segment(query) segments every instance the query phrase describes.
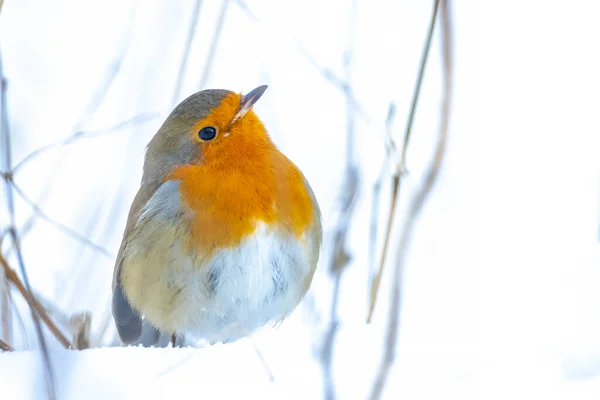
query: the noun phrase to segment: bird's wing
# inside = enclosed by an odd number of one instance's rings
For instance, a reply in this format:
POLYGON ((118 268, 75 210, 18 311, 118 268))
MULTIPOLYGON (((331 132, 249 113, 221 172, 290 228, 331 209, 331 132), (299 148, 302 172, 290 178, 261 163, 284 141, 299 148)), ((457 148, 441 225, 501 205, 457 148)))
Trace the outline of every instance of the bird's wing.
POLYGON ((113 284, 112 311, 120 338, 125 344, 130 344, 138 341, 142 333, 142 319, 140 313, 132 307, 126 297, 121 284, 120 277, 124 251, 127 246, 129 235, 139 217, 144 206, 160 186, 160 182, 155 184, 145 184, 141 186, 132 203, 129 213, 121 245, 116 260, 113 277, 113 284))

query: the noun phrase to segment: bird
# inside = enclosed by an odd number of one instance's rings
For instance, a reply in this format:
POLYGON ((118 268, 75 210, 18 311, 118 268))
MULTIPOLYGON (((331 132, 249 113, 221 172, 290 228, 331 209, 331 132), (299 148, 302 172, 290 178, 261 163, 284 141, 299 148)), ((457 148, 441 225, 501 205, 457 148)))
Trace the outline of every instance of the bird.
POLYGON ((300 169, 278 149, 253 107, 268 88, 265 84, 245 94, 223 89, 205 89, 192 94, 175 107, 149 142, 146 149, 140 187, 132 202, 115 263, 112 285, 112 313, 120 339, 124 345, 140 344, 143 331, 147 325, 158 335, 169 335, 174 347, 178 338, 205 340, 211 344, 237 341, 268 325, 277 326, 294 311, 310 287, 317 267, 322 243, 321 213, 314 192, 300 169))

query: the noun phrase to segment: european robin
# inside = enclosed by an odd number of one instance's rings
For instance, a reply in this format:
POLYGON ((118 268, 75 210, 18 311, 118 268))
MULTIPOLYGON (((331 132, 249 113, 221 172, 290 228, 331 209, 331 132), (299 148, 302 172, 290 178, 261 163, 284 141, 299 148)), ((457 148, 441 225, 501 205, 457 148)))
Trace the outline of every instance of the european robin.
POLYGON ((113 283, 112 311, 121 340, 127 344, 139 342, 143 324, 149 323, 158 333, 176 336, 186 335, 213 343, 235 341, 270 323, 279 323, 294 310, 309 288, 318 262, 322 236, 320 213, 316 198, 304 175, 275 145, 252 108, 268 87, 261 86, 244 95, 226 90, 203 90, 188 97, 174 109, 149 143, 146 151, 141 186, 132 203, 116 262, 113 283))

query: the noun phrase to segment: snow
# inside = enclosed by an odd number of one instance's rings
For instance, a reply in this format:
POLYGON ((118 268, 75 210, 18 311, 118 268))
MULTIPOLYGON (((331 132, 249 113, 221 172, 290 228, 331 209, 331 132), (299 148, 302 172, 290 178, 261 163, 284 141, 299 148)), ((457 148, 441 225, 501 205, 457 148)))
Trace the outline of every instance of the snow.
MULTIPOLYGON (((258 397, 268 399, 295 399, 318 398, 320 391, 305 383, 319 373, 317 365, 286 363, 287 367, 279 368, 273 372, 273 381, 247 341, 228 345, 216 345, 210 348, 98 348, 78 352, 59 349, 52 352, 57 373, 59 399, 96 399, 231 398, 258 397)), ((386 399, 400 398, 421 399, 441 398, 480 399, 521 399, 542 398, 552 400, 591 400, 600 397, 600 377, 568 379, 558 364, 549 359, 520 352, 512 354, 469 354, 462 351, 431 347, 399 352, 399 361, 386 399)), ((39 355, 29 351, 0 355, 0 369, 3 399, 40 399, 45 397, 45 388, 39 355)), ((349 377, 356 380, 355 384, 340 382, 339 398, 366 398, 368 388, 361 384, 369 371, 365 364, 372 358, 354 344, 346 345, 339 362, 347 365, 349 377)), ((349 335, 356 339, 356 330, 349 335)), ((363 332, 366 339, 369 332, 363 332)))
MULTIPOLYGON (((100 348, 76 352, 61 350, 53 352, 54 359, 60 360, 57 376, 59 398, 70 399, 122 399, 200 398, 239 398, 251 393, 259 393, 267 399, 284 398, 302 398, 289 390, 282 390, 281 386, 271 385, 268 376, 254 355, 234 346, 221 348, 217 347, 200 351, 193 349, 100 348), (223 363, 220 359, 235 356, 236 363, 223 363)), ((3 399, 44 398, 45 387, 42 374, 34 374, 30 372, 40 369, 39 356, 31 352, 10 354, 2 357, 3 382, 10 382, 9 386, 3 385, 3 399)))
MULTIPOLYGON (((455 92, 447 152, 440 178, 416 226, 404 276, 401 332, 395 361, 383 397, 387 399, 600 399, 600 266, 598 178, 600 63, 596 40, 600 34, 593 2, 504 1, 485 5, 466 0, 453 2, 455 33, 455 92)), ((322 76, 303 53, 309 53, 318 63, 342 77, 350 8, 347 1, 278 2, 255 0, 245 2, 260 21, 254 20, 232 1, 208 85, 245 92, 265 83, 270 87, 255 107, 279 147, 304 171, 316 194, 324 216, 325 238, 322 260, 308 297, 280 329, 265 329, 250 340, 210 348, 154 349, 113 347, 114 327, 102 335, 103 324, 110 319, 110 284, 114 260, 70 238, 39 217, 22 243, 31 282, 38 293, 69 314, 88 309, 92 314, 92 340, 101 347, 79 352, 65 350, 49 339, 61 400, 105 398, 323 398, 319 352, 329 316, 332 282, 327 272, 345 162, 346 120, 344 95, 322 76), (257 356, 254 344, 259 348, 274 379, 257 356)), ((49 151, 23 166, 14 180, 51 217, 107 249, 114 257, 119 245, 129 205, 138 187, 145 145, 172 107, 175 85, 193 3, 124 0, 48 1, 4 1, 0 27, 4 72, 7 78, 14 163, 46 144, 69 137, 75 129, 101 130, 141 114, 148 119, 49 151), (104 98, 98 104, 98 89, 109 86, 104 98)), ((391 251, 373 324, 367 327, 368 236, 372 191, 384 154, 383 127, 389 103, 394 100, 399 111, 393 127, 394 138, 401 141, 431 2, 359 1, 351 86, 368 117, 356 117, 356 153, 362 185, 348 240, 352 259, 342 278, 337 336, 332 374, 339 399, 367 398, 382 356, 389 301, 389 283, 396 251, 391 251)), ((12 400, 44 398, 43 374, 27 307, 15 291, 12 345, 20 351, 0 354, 0 398, 12 400)), ((425 171, 437 133, 441 84, 439 35, 435 35, 408 154, 409 172, 402 190, 397 225, 405 219, 407 205, 425 171)), ((179 101, 198 88, 221 3, 204 0, 179 101)), ((32 212, 26 202, 16 202, 19 230, 32 212)), ((390 195, 388 185, 381 194, 381 221, 390 195)), ((4 207, 0 207, 0 223, 6 221, 4 207)))

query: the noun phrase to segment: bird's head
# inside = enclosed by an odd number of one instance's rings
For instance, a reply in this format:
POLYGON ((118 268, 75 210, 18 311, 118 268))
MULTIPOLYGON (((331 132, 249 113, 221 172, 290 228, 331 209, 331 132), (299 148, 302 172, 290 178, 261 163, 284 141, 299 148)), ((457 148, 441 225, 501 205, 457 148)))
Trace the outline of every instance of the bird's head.
POLYGON ((181 102, 170 114, 148 145, 144 167, 143 182, 160 181, 178 166, 187 165, 211 165, 222 169, 245 161, 252 162, 274 147, 263 124, 251 109, 268 87, 264 84, 244 95, 227 90, 215 89, 199 91, 181 102))

